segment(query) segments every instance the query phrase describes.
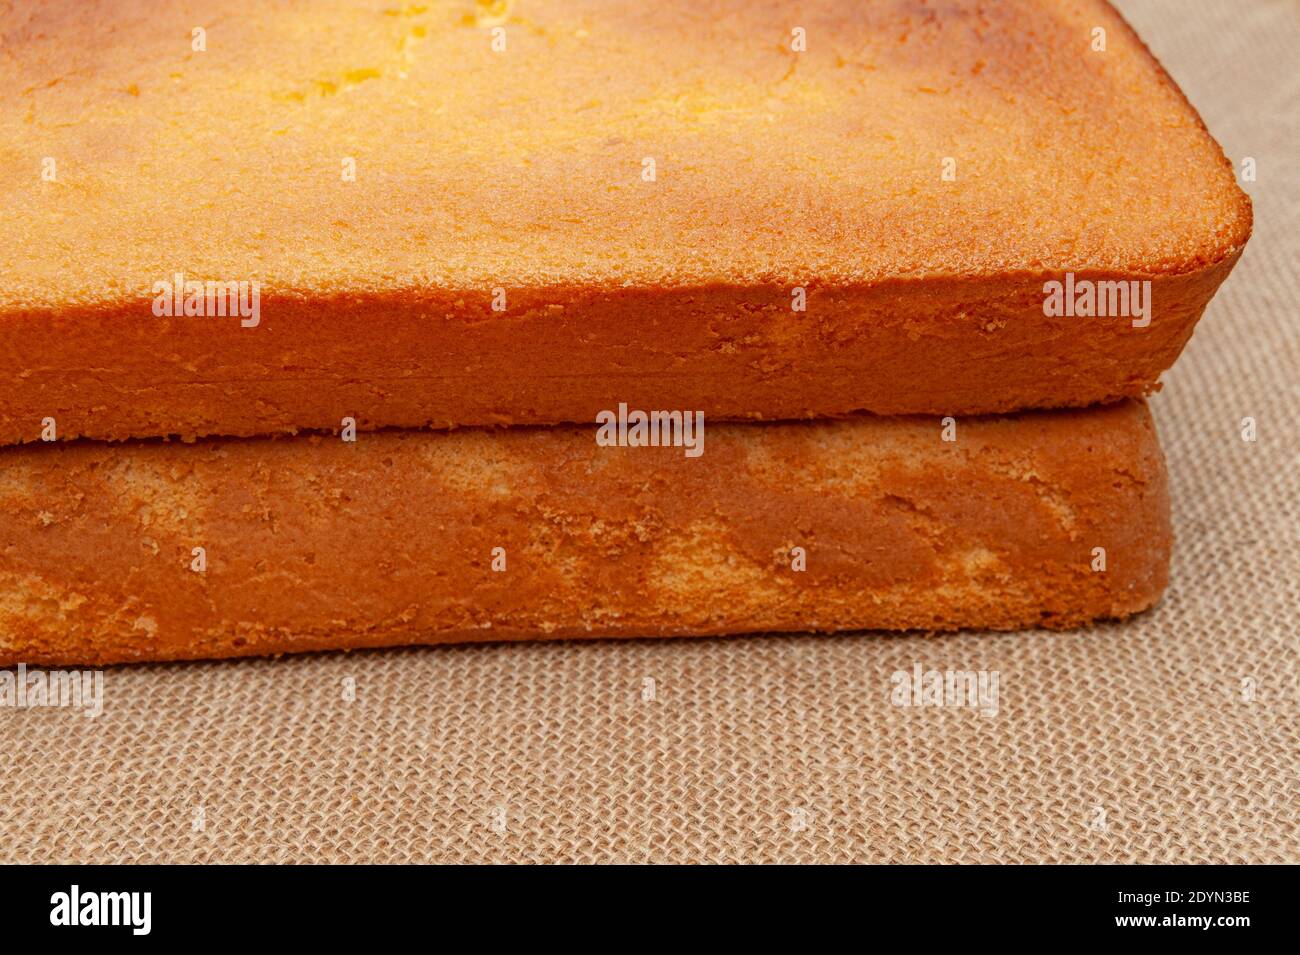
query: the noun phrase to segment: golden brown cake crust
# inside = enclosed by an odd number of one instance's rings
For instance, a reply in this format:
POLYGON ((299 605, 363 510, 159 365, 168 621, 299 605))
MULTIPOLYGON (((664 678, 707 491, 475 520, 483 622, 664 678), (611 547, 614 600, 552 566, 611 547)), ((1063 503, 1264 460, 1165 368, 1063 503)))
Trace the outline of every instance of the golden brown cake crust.
POLYGON ((0 249, 0 444, 35 440, 51 416, 61 437, 248 434, 335 427, 348 414, 366 427, 582 421, 616 401, 702 409, 712 417, 815 417, 856 411, 969 413, 1084 404, 1150 392, 1248 239, 1252 212, 1228 162, 1173 83, 1114 11, 1099 0, 805 2, 584 0, 517 0, 505 14, 471 0, 432 2, 65 2, 54 0, 0 11, 0 249), (1153 280, 1153 324, 1042 316, 1043 283, 1070 270, 1081 278, 1153 280), (262 282, 261 325, 243 330, 234 319, 154 317, 151 284, 180 271, 195 280, 262 282), (790 312, 792 288, 808 288, 808 312, 790 312), (1089 48, 1095 27, 1108 31, 1104 53, 1089 48), (793 28, 806 31, 807 52, 791 51, 793 28), (191 49, 192 28, 206 28, 206 51, 191 49), (505 28, 506 51, 492 52, 492 28, 505 28), (356 160, 356 181, 342 179, 342 160, 356 160), (506 291, 506 311, 490 309, 496 288, 506 291), (656 160, 654 182, 642 178, 644 158, 656 160))
POLYGON ((958 420, 955 442, 944 442, 937 418, 864 418, 821 424, 708 425, 703 456, 688 459, 680 448, 598 448, 592 427, 363 433, 355 444, 324 437, 207 440, 191 446, 154 442, 116 446, 83 442, 0 449, 0 664, 96 664, 498 639, 695 635, 806 630, 1066 627, 1141 611, 1156 602, 1166 585, 1170 535, 1164 465, 1145 403, 1127 402, 1102 408, 958 420), (204 548, 206 571, 192 570, 196 547, 204 548), (806 551, 806 570, 793 570, 795 547, 806 551), (1093 570, 1097 548, 1105 548, 1105 571, 1093 570), (504 548, 505 570, 492 567, 497 547, 504 548))

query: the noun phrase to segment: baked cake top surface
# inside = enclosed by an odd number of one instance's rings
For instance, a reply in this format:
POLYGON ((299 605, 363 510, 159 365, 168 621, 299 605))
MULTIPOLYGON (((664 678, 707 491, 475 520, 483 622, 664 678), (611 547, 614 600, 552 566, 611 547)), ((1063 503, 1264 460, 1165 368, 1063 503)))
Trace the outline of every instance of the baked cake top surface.
POLYGON ((91 306, 144 294, 159 279, 257 280, 286 295, 530 286, 573 289, 768 283, 855 283, 1092 269, 1156 273, 1194 270, 1233 253, 1249 235, 1251 210, 1230 165, 1183 96, 1119 16, 1101 0, 907 0, 784 2, 760 0, 433 0, 411 5, 392 0, 208 0, 193 2, 49 0, 0 10, 0 308, 91 306))

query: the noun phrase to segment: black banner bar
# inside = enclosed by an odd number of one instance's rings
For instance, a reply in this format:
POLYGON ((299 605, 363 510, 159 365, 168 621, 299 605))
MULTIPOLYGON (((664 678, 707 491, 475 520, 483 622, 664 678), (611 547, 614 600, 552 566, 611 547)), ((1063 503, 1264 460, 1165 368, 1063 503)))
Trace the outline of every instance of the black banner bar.
POLYGON ((49 941, 146 943, 153 940, 218 942, 373 943, 377 932, 453 931, 448 941, 477 926, 492 943, 516 931, 532 945, 599 934, 615 946, 637 937, 683 940, 684 926, 699 926, 725 940, 764 934, 766 926, 881 941, 902 928, 955 945, 958 939, 1079 941, 1098 939, 1179 944, 1198 938, 1219 946, 1262 942, 1295 927, 1290 901, 1294 871, 1280 867, 844 867, 837 871, 754 870, 719 873, 697 869, 603 872, 598 879, 566 871, 542 874, 439 867, 56 867, 0 868, 0 904, 7 943, 38 936, 49 941))

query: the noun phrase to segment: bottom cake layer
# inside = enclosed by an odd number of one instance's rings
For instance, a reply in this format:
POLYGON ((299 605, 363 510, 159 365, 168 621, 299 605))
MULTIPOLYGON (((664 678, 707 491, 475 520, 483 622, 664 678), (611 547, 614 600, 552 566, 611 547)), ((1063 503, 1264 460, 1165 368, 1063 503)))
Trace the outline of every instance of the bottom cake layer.
POLYGON ((1164 464, 1145 403, 1129 402, 1107 407, 968 419, 864 418, 820 423, 710 425, 699 457, 676 447, 601 446, 594 427, 359 434, 355 444, 324 436, 113 445, 80 443, 0 449, 0 663, 69 665, 236 656, 327 649, 529 638, 702 635, 768 631, 1065 627, 1144 610, 1158 599, 1167 581, 1170 535, 1164 464))

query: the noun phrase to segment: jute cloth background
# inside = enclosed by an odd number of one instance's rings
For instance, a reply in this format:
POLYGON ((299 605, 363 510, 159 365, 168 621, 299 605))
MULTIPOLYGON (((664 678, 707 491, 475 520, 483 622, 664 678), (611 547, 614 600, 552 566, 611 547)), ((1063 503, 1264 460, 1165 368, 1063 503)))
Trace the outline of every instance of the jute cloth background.
POLYGON ((1256 236, 1154 404, 1171 470, 1177 540, 1172 588, 1160 608, 1132 622, 1065 634, 791 637, 484 646, 109 670, 104 714, 93 721, 69 709, 0 711, 0 861, 515 861, 1300 862, 1300 635, 1300 303, 1300 135, 1300 4, 1295 0, 1128 0, 1121 7, 1197 106, 1231 158, 1256 158, 1256 236), (923 668, 999 671, 999 711, 892 706, 890 675, 923 668), (1241 421, 1258 421, 1258 441, 1242 441, 1241 421))

